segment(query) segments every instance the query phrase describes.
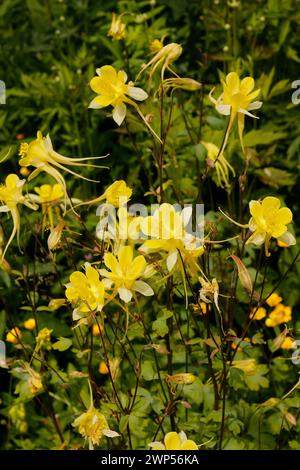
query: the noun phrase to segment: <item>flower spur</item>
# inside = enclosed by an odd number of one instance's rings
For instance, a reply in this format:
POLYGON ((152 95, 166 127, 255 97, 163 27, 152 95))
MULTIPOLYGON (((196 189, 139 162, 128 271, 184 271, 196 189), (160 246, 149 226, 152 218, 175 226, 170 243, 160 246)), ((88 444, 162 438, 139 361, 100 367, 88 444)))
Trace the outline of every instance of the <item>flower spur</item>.
POLYGON ((22 167, 32 166, 36 168, 29 176, 28 181, 30 181, 40 173, 44 171, 54 178, 61 186, 63 188, 66 210, 66 200, 69 199, 66 183, 64 178, 61 174, 58 169, 63 170, 86 181, 95 182, 100 182, 88 178, 75 172, 66 166, 67 165, 82 167, 104 168, 106 167, 81 162, 92 159, 102 159, 106 156, 79 158, 71 158, 63 156, 54 150, 49 134, 45 138, 39 130, 36 139, 28 144, 29 143, 22 143, 20 147, 19 154, 21 157, 18 164, 22 167))

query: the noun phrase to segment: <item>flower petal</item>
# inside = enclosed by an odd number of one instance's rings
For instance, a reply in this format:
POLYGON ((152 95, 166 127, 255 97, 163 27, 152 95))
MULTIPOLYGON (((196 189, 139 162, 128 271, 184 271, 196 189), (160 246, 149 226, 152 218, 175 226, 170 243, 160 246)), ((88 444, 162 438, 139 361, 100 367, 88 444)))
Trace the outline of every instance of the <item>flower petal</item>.
POLYGON ((146 261, 143 255, 139 255, 132 261, 131 265, 128 270, 128 276, 133 278, 137 278, 143 275, 145 269, 147 265, 146 261))
POLYGON ((256 101, 252 103, 251 102, 249 106, 248 107, 248 111, 259 109, 260 109, 263 103, 262 101, 256 101))
POLYGON ((130 265, 132 261, 133 257, 133 250, 131 246, 124 246, 120 248, 118 254, 119 263, 120 267, 123 272, 126 272, 130 265))
POLYGON ((170 273, 176 264, 178 258, 178 254, 177 250, 175 250, 168 255, 166 263, 167 263, 167 268, 170 273))
POLYGON ((154 295, 154 291, 153 290, 146 282, 139 280, 137 282, 136 280, 133 286, 134 290, 140 293, 145 296, 150 296, 154 295))
POLYGON ((143 90, 142 89, 137 87, 129 86, 128 88, 127 95, 128 95, 134 99, 139 101, 143 101, 148 98, 148 94, 143 90))
POLYGON ((121 287, 117 289, 118 291, 118 293, 121 299, 122 300, 126 303, 130 302, 130 301, 132 297, 132 292, 128 289, 124 287, 121 287))
POLYGON ((250 77, 245 77, 245 78, 241 80, 240 87, 241 94, 242 93, 247 95, 254 89, 255 83, 255 82, 253 78, 249 76, 250 77))
POLYGON ((277 213, 276 216, 280 222, 282 224, 286 225, 292 222, 293 216, 292 212, 289 208, 285 207, 284 208, 280 208, 277 213))
POLYGON ((108 429, 103 429, 102 433, 107 437, 113 438, 116 437, 120 436, 120 434, 112 430, 108 429))
POLYGON ((286 244, 286 245, 291 246, 296 244, 296 240, 293 234, 288 231, 286 231, 280 238, 279 236, 279 240, 286 244))
POLYGON ((194 441, 190 440, 186 440, 186 442, 181 446, 181 450, 198 450, 198 446, 197 445, 194 441))
POLYGON ((175 432, 170 432, 168 433, 167 433, 164 439, 166 450, 180 450, 181 446, 181 440, 179 435, 175 432))
POLYGON ((268 196, 264 198, 261 204, 263 211, 263 212, 268 214, 268 215, 278 211, 280 207, 281 204, 279 199, 275 197, 271 196, 268 196))
POLYGON ((105 80, 109 82, 112 82, 116 80, 117 78, 117 73, 113 66, 108 65, 104 65, 106 66, 102 66, 100 69, 96 69, 99 71, 97 73, 105 80))
POLYGON ((111 253, 105 253, 104 258, 104 264, 110 269, 112 273, 119 275, 121 275, 121 272, 119 264, 115 256, 111 253))
POLYGON ((116 106, 115 107, 113 111, 113 118, 116 123, 120 126, 125 118, 127 109, 125 104, 123 103, 120 104, 116 106))

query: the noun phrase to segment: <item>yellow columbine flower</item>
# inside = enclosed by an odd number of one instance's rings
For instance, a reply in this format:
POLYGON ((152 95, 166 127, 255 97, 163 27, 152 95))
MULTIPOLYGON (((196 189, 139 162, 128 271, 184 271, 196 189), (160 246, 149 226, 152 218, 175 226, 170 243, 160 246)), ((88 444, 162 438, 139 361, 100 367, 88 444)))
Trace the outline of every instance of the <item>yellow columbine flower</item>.
POLYGON ((49 221, 51 228, 54 224, 53 221, 53 217, 52 206, 58 204, 64 196, 64 191, 62 186, 58 183, 53 185, 47 184, 42 185, 34 188, 37 194, 34 198, 34 200, 42 205, 42 209, 43 219, 47 214, 49 221))
POLYGON ((134 258, 133 257, 133 248, 130 246, 120 246, 116 257, 111 253, 106 253, 104 256, 104 263, 109 270, 103 269, 100 270, 100 274, 109 280, 121 299, 126 303, 130 301, 134 292, 138 292, 145 296, 152 296, 154 293, 151 287, 145 282, 140 279, 141 278, 147 276, 147 264, 144 256, 140 255, 134 258))
POLYGON ((186 435, 182 430, 180 433, 172 432, 167 433, 164 438, 164 445, 160 442, 153 442, 148 445, 153 449, 151 450, 198 450, 197 444, 192 440, 187 439, 186 435))
POLYGON ((27 367, 28 377, 28 383, 27 381, 30 390, 32 394, 36 394, 42 391, 43 389, 42 379, 41 375, 30 367, 27 367))
POLYGON ((6 337, 6 341, 13 344, 17 344, 22 337, 22 334, 19 328, 18 327, 14 327, 7 333, 6 337))
POLYGON ((72 425, 75 427, 78 427, 78 431, 81 435, 89 440, 92 444, 97 445, 99 444, 103 436, 112 437, 120 436, 119 434, 109 429, 107 421, 104 415, 99 411, 95 409, 92 404, 87 411, 76 418, 72 425))
POLYGON ((112 19, 110 28, 107 34, 107 36, 111 37, 116 40, 120 40, 124 38, 125 36, 125 32, 126 24, 122 22, 122 16, 125 14, 117 15, 113 12, 112 15, 112 19))
POLYGON ((103 361, 99 364, 99 368, 98 370, 100 374, 105 375, 109 374, 109 370, 105 362, 103 361))
POLYGON ((127 74, 122 70, 117 72, 112 66, 106 65, 96 69, 97 76, 93 77, 90 83, 91 89, 99 95, 93 99, 89 106, 91 108, 103 108, 111 105, 113 108, 113 114, 112 116, 115 122, 120 126, 125 118, 127 109, 125 104, 129 104, 138 109, 137 105, 131 98, 138 101, 144 101, 148 97, 147 93, 140 88, 134 86, 133 81, 126 84, 127 80, 127 74))
POLYGON ((282 341, 280 348, 286 350, 295 349, 296 345, 296 343, 294 339, 288 336, 282 341))
POLYGON ((217 281, 215 278, 210 281, 209 280, 202 277, 200 277, 199 280, 201 287, 199 294, 200 299, 204 302, 207 303, 211 303, 213 299, 213 301, 218 311, 220 312, 219 303, 218 305, 219 290, 219 286, 217 281))
POLYGON ((25 329, 30 330, 30 331, 35 329, 36 325, 36 322, 34 318, 30 318, 23 323, 23 324, 25 328, 25 329))
POLYGON ((207 142, 202 141, 203 146, 207 149, 207 155, 206 157, 207 163, 214 167, 216 171, 217 179, 218 186, 227 188, 230 186, 229 182, 230 172, 234 178, 235 172, 233 168, 224 156, 224 154, 219 152, 219 148, 215 145, 213 143, 207 142))
POLYGON ((23 187, 25 183, 25 180, 20 180, 16 174, 9 174, 5 180, 5 184, 0 184, 0 200, 5 204, 0 207, 0 212, 10 212, 13 220, 13 230, 2 255, 2 261, 4 257, 7 250, 15 235, 17 235, 17 241, 19 246, 20 226, 20 216, 19 211, 17 207, 18 204, 22 204, 28 207, 33 210, 35 210, 39 207, 31 201, 29 196, 22 194, 23 187))
POLYGON ((132 194, 132 190, 131 188, 127 186, 126 182, 123 180, 117 180, 111 185, 107 188, 104 194, 107 203, 112 205, 115 207, 119 207, 126 203, 130 200, 132 194))
POLYGON ((65 199, 65 205, 68 197, 65 179, 61 174, 59 170, 63 170, 82 179, 89 181, 96 181, 85 177, 71 170, 68 166, 89 167, 104 168, 99 166, 91 164, 82 163, 83 161, 91 159, 98 159, 104 157, 76 158, 72 158, 66 157, 56 152, 54 149, 49 135, 43 137, 42 133, 38 130, 36 139, 30 143, 22 143, 20 147, 19 154, 21 158, 19 161, 20 166, 25 167, 32 166, 36 168, 29 176, 28 181, 32 180, 35 177, 42 171, 46 172, 54 178, 63 190, 65 199))
POLYGON ((102 195, 94 199, 80 203, 76 207, 89 204, 97 204, 103 201, 107 204, 109 204, 117 208, 127 204, 131 197, 132 193, 132 189, 128 186, 124 180, 117 180, 109 186, 102 195))
POLYGON ((44 184, 39 187, 34 187, 35 191, 38 195, 42 204, 52 203, 56 201, 58 201, 64 196, 64 192, 62 186, 59 184, 49 185, 51 184, 44 184))
MULTIPOLYGON (((150 78, 158 67, 162 64, 161 75, 161 79, 164 80, 164 74, 166 69, 170 70, 170 64, 176 60, 180 56, 182 52, 182 45, 175 43, 171 43, 161 47, 160 47, 151 60, 143 66, 138 76, 145 70, 150 66, 150 78)), ((174 72, 170 71, 174 74, 174 72)))
POLYGON ((99 272, 88 263, 85 263, 85 274, 79 271, 73 272, 70 277, 70 282, 66 286, 66 290, 65 294, 68 300, 74 305, 78 305, 73 312, 73 320, 78 320, 84 317, 91 311, 101 311, 105 302, 105 287, 104 282, 99 279, 99 272))
POLYGON ((295 244, 296 242, 292 234, 287 229, 287 225, 292 222, 293 216, 291 210, 286 207, 282 207, 279 198, 269 196, 260 201, 252 200, 249 204, 250 212, 252 217, 249 222, 249 228, 253 233, 247 241, 247 243, 253 243, 259 246, 260 245, 265 244, 265 248, 266 256, 269 256, 268 248, 271 238, 279 239, 291 245, 295 244))
POLYGON ((266 301, 267 305, 271 307, 275 307, 280 303, 283 301, 282 297, 278 295, 278 294, 274 292, 268 297, 266 301))
POLYGON ((95 336, 99 336, 104 332, 104 328, 101 324, 95 323, 94 325, 93 323, 92 330, 92 335, 95 336), (99 330, 100 328, 100 332, 99 330))
POLYGON ((166 91, 170 88, 175 89, 182 89, 186 91, 195 91, 200 89, 202 85, 197 81, 193 79, 189 78, 172 77, 172 78, 165 79, 163 83, 163 86, 166 91))
POLYGON ((230 72, 226 77, 225 81, 222 80, 223 92, 216 101, 212 96, 214 89, 212 89, 209 95, 210 100, 213 102, 218 112, 224 115, 230 116, 226 133, 220 153, 222 153, 226 145, 229 134, 236 118, 237 118, 239 136, 242 148, 244 153, 243 135, 245 115, 256 118, 250 111, 258 109, 262 106, 262 102, 258 101, 253 101, 260 93, 259 89, 254 91, 255 83, 254 79, 250 76, 246 77, 241 80, 236 72, 230 72))
POLYGON ((162 41, 157 39, 152 40, 149 47, 151 52, 155 54, 164 47, 162 41))
POLYGON ((51 349, 51 335, 53 331, 52 329, 49 329, 45 327, 46 328, 41 329, 38 334, 36 338, 36 351, 38 351, 42 348, 49 349, 51 349))
POLYGON ((140 219, 140 227, 143 234, 150 238, 139 248, 144 253, 159 251, 164 251, 168 253, 166 262, 168 271, 171 272, 173 269, 182 267, 181 258, 184 264, 188 266, 190 270, 196 273, 198 271, 197 258, 203 254, 204 250, 203 246, 197 238, 191 234, 187 233, 185 229, 185 223, 190 219, 190 208, 185 208, 180 212, 176 211, 172 205, 164 202, 154 213, 153 215, 140 219))
POLYGON ((256 320, 260 320, 266 317, 267 313, 265 309, 266 308, 260 307, 258 308, 253 308, 250 314, 250 318, 256 320))
POLYGON ((292 318, 292 310, 290 306, 284 306, 284 305, 280 303, 274 309, 266 320, 265 322, 266 326, 271 327, 275 327, 283 323, 285 323, 289 322, 292 318))

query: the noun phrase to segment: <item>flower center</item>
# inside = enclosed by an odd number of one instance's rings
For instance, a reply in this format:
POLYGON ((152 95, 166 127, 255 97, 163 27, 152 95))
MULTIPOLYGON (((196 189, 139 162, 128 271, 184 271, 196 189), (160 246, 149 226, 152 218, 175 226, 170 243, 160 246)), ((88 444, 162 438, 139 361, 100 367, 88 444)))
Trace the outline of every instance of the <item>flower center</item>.
POLYGON ((21 143, 19 150, 19 156, 23 157, 22 158, 26 157, 26 156, 28 152, 29 144, 27 143, 21 143))

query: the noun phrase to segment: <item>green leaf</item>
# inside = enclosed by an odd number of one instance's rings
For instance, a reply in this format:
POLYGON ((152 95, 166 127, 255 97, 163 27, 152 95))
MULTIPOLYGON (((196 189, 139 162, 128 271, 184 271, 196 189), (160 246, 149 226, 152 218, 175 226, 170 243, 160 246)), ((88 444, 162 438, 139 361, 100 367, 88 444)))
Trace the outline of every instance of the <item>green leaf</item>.
POLYGON ((68 338, 60 337, 59 336, 59 340, 52 345, 53 349, 60 351, 64 351, 68 349, 72 346, 72 340, 68 338))
POLYGON ((296 183, 297 175, 284 170, 279 169, 274 167, 268 167, 261 170, 256 170, 255 173, 263 183, 267 185, 272 187, 277 188, 285 186, 292 186, 296 183))
POLYGON ((244 380, 246 384, 250 390, 257 391, 261 388, 268 388, 269 384, 269 380, 265 377, 264 376, 267 372, 268 374, 268 369, 266 365, 256 365, 256 370, 255 374, 251 375, 248 375, 244 374, 244 380))
POLYGON ((272 131, 264 129, 259 129, 257 130, 253 130, 245 134, 244 139, 244 145, 248 147, 254 147, 257 145, 269 145, 274 142, 284 138, 288 135, 284 132, 280 132, 272 131))
POLYGON ((163 309, 159 314, 157 320, 155 320, 152 324, 152 328, 155 333, 159 336, 164 337, 168 332, 167 319, 173 316, 172 312, 166 309, 163 309))
POLYGON ((146 360, 142 365, 142 374, 143 378, 147 381, 150 381, 157 378, 157 374, 155 368, 154 370, 153 362, 149 360, 146 360))

